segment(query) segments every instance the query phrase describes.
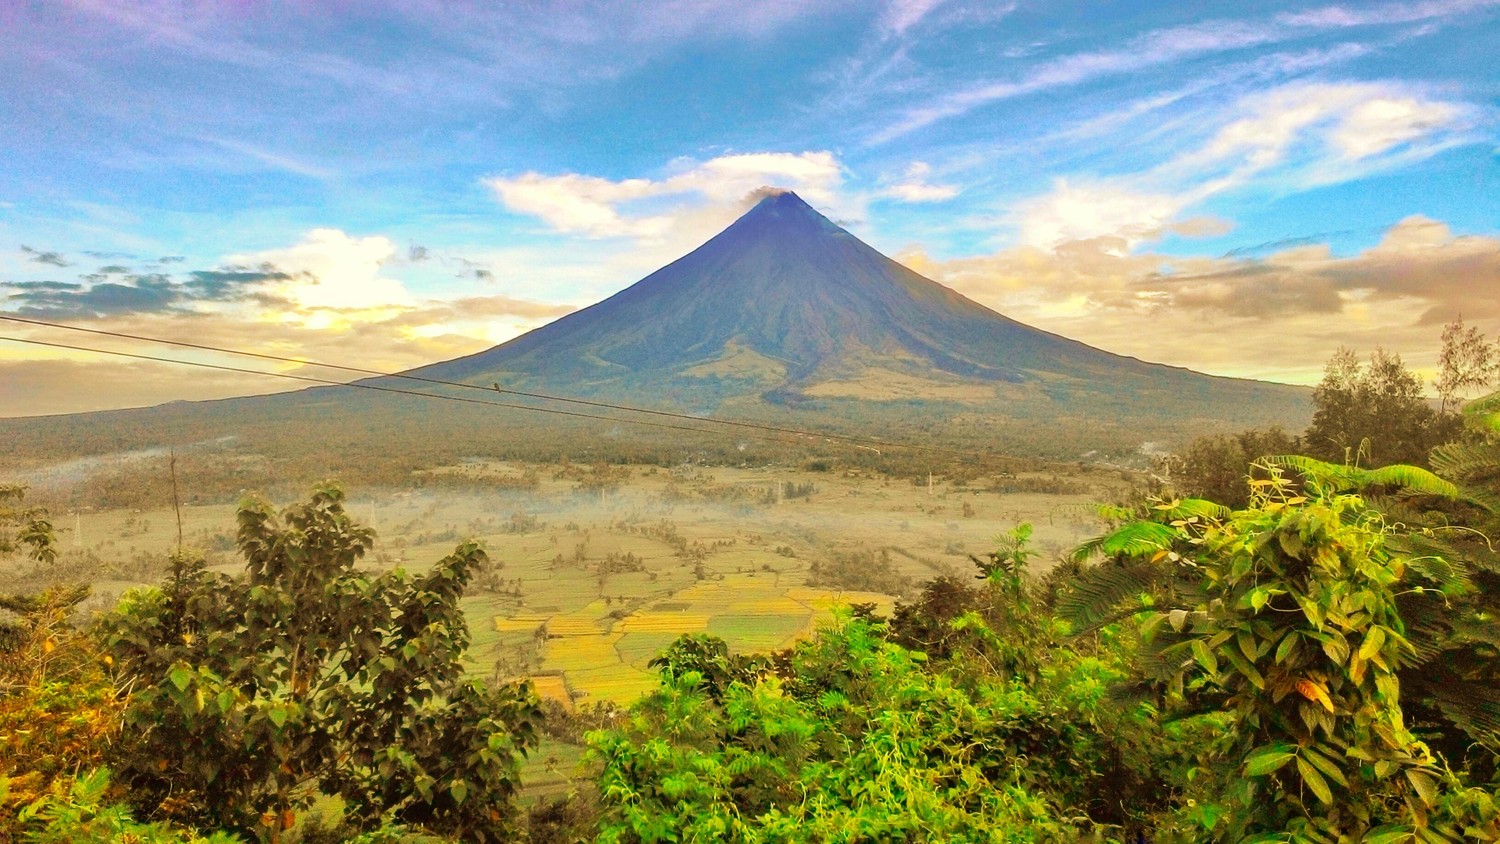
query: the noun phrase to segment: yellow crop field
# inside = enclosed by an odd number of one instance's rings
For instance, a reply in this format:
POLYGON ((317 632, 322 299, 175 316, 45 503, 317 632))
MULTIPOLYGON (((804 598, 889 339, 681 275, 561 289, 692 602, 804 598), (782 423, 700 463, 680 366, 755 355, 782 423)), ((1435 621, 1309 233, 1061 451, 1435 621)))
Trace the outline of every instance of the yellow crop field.
POLYGON ((565 680, 561 675, 553 674, 533 675, 528 678, 531 682, 538 696, 545 700, 554 700, 569 710, 573 710, 573 700, 565 680))
POLYGON ((653 632, 649 633, 627 633, 614 645, 622 662, 640 669, 646 669, 648 663, 673 642, 677 639, 679 634, 671 632, 653 632))
POLYGON ((630 615, 615 625, 613 629, 625 633, 668 633, 679 634, 701 632, 708 629, 710 618, 709 614, 698 612, 640 611, 630 615))
POLYGON ((804 633, 809 626, 810 614, 804 613, 800 615, 719 615, 714 617, 709 627, 709 632, 726 640, 736 651, 747 652, 769 650, 784 646, 793 638, 804 633))
POLYGON ((598 635, 605 631, 599 621, 603 616, 604 612, 594 613, 589 612, 590 606, 573 613, 551 617, 546 623, 548 637, 565 637, 598 635))
POLYGON ((830 614, 834 607, 859 603, 875 603, 878 613, 887 614, 892 611, 895 601, 889 596, 871 592, 837 591, 815 589, 804 587, 793 587, 786 590, 787 597, 797 601, 816 611, 830 614))
POLYGON ((508 618, 497 616, 493 620, 493 628, 497 633, 506 634, 518 633, 533 634, 540 626, 548 621, 550 616, 532 614, 530 615, 519 615, 508 618))
POLYGON ((580 691, 584 702, 604 700, 622 703, 630 702, 655 689, 659 680, 655 674, 616 662, 602 667, 575 670, 568 673, 570 683, 580 691))
POLYGON ((723 607, 725 613, 739 615, 794 615, 807 616, 810 609, 808 605, 798 601, 784 593, 751 596, 740 594, 723 607))
POLYGON ((545 643, 543 668, 550 670, 557 670, 570 673, 577 670, 592 669, 619 662, 619 656, 614 644, 621 638, 621 634, 597 633, 593 635, 550 639, 545 643))

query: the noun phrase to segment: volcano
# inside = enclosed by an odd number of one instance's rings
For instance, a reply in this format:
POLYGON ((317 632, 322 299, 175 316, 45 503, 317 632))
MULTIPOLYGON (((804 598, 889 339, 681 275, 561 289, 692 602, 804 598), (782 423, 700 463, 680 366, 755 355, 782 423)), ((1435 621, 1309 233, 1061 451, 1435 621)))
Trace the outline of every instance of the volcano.
MULTIPOLYGON (((1300 429, 1310 418, 1309 389, 1213 376, 1118 355, 1011 320, 887 258, 789 192, 769 191, 746 214, 702 246, 611 297, 486 351, 413 370, 406 374, 514 391, 512 395, 465 404, 349 387, 318 387, 291 393, 67 416, 0 420, 0 434, 30 455, 80 454, 232 437, 257 453, 430 453, 432 461, 490 452, 508 442, 520 453, 546 442, 563 454, 574 444, 624 436, 628 427, 492 406, 494 401, 557 409, 557 404, 514 396, 529 392, 796 427, 972 446, 1051 457, 1132 453, 1157 441, 1181 441, 1209 431, 1271 425, 1300 429)), ((472 398, 473 391, 380 375, 359 384, 472 398)))
POLYGON ((812 208, 791 191, 771 191, 732 225, 694 251, 609 298, 487 351, 417 370, 422 376, 517 387, 549 387, 598 396, 660 395, 711 412, 717 403, 751 396, 781 404, 844 400, 1023 404, 1083 402, 1109 414, 1181 409, 1195 416, 1215 415, 1210 407, 1261 406, 1269 417, 1294 417, 1307 402, 1304 389, 1211 376, 1110 353, 1009 319, 891 260, 812 208))

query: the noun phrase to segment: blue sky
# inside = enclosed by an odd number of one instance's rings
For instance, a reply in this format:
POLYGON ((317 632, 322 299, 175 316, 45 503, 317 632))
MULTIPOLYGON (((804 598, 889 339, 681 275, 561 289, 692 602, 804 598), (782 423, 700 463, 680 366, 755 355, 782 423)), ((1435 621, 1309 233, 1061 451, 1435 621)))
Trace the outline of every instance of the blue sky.
MULTIPOLYGON (((764 183, 789 187, 883 251, 1003 313, 1111 350, 1212 372, 1309 383, 1336 346, 1387 346, 1428 367, 1442 322, 1457 315, 1500 334, 1500 73, 1500 0, 1422 0, 1352 3, 773 2, 442 4, 432 2, 292 3, 71 0, 0 8, 0 309, 61 320, 393 368, 476 351, 616 291, 700 243, 744 210, 747 195, 764 183)), ((270 385, 0 345, 0 413, 48 412, 257 391, 270 385)))

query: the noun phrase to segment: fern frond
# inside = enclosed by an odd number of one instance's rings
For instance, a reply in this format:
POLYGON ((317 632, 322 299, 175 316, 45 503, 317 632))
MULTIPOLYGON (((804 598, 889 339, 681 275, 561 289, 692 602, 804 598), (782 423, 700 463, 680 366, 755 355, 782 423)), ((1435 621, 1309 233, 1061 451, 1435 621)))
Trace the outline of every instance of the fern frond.
POLYGON ((1152 564, 1138 562, 1125 565, 1104 564, 1084 570, 1068 585, 1066 591, 1058 599, 1056 611, 1059 617, 1069 622, 1076 631, 1089 628, 1112 616, 1115 609, 1124 601, 1152 591, 1170 575, 1166 569, 1152 564))
POLYGON ((1464 500, 1492 513, 1500 513, 1500 442, 1472 443, 1454 442, 1434 449, 1431 459, 1436 470, 1445 476, 1461 483, 1464 500))
POLYGON ((1182 533, 1172 526, 1150 521, 1134 521, 1123 525, 1113 531, 1086 541, 1072 552, 1070 558, 1079 562, 1097 555, 1108 557, 1137 557, 1149 555, 1170 548, 1172 544, 1182 538, 1182 533))
POLYGON ((1193 518, 1206 519, 1222 519, 1228 517, 1231 512, 1230 508, 1207 499, 1186 498, 1159 505, 1156 509, 1156 516, 1168 521, 1193 518))
POLYGON ((1495 648, 1500 648, 1500 630, 1493 621, 1477 621, 1465 619, 1453 621, 1452 627, 1455 637, 1459 637, 1471 643, 1485 645, 1495 648))
POLYGON ((1139 650, 1137 658, 1139 669, 1144 677, 1157 682, 1164 682, 1174 675, 1179 673, 1192 664, 1194 658, 1178 646, 1188 641, 1191 636, 1186 632, 1178 632, 1165 625, 1158 630, 1149 647, 1143 647, 1139 650))
POLYGON ((1252 465, 1259 465, 1269 469, 1291 469, 1305 477, 1326 483, 1332 480, 1337 488, 1346 488, 1347 466, 1327 462, 1303 455, 1269 455, 1258 458, 1252 465))
POLYGON ((1423 468, 1402 464, 1394 464, 1371 470, 1356 470, 1355 480, 1360 483, 1359 489, 1363 490, 1372 486, 1396 487, 1408 493, 1455 499, 1460 498, 1460 491, 1456 485, 1423 468))
POLYGON ((1134 508, 1104 503, 1091 505, 1097 518, 1108 523, 1124 521, 1137 517, 1137 512, 1134 508))
POLYGON ((1386 541, 1387 548, 1403 559, 1409 569, 1447 595, 1459 595, 1470 591, 1472 587, 1471 567, 1463 554, 1449 544, 1435 537, 1413 533, 1390 535, 1386 541))
POLYGON ((1337 492, 1361 492, 1378 487, 1393 487, 1409 494, 1429 495, 1453 499, 1461 495, 1456 485, 1425 469, 1403 464, 1396 464, 1375 469, 1364 469, 1354 466, 1334 464, 1301 455, 1273 455, 1261 458, 1256 462, 1270 468, 1292 469, 1308 479, 1330 487, 1337 492))
MULTIPOLYGON (((1493 738, 1500 733, 1500 688, 1493 683, 1475 682, 1448 668, 1449 660, 1436 660, 1422 672, 1402 676, 1402 692, 1420 700, 1424 700, 1449 721, 1475 739, 1493 738)), ((1464 663, 1463 654, 1454 654, 1453 662, 1464 663)))
POLYGON ((1431 462, 1437 471, 1448 477, 1462 480, 1480 472, 1500 470, 1500 444, 1492 443, 1478 443, 1454 442, 1439 446, 1432 451, 1431 462))

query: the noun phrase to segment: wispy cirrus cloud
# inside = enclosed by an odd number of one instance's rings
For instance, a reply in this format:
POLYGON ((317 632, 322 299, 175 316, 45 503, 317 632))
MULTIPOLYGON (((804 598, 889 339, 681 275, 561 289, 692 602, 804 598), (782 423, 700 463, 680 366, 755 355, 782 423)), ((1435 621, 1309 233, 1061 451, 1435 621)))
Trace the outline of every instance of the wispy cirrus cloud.
POLYGON ((881 27, 891 36, 899 37, 918 24, 946 1, 944 0, 890 0, 880 20, 881 27))
POLYGON ((910 164, 901 177, 892 181, 878 190, 874 196, 884 198, 890 198, 910 203, 924 203, 945 201, 956 197, 960 192, 960 188, 954 184, 935 183, 931 182, 932 168, 927 162, 917 161, 910 164))
POLYGON ((1198 144, 1142 171, 1109 177, 1059 177, 1050 192, 1021 200, 1011 206, 1007 216, 1022 242, 1044 247, 1062 242, 1114 236, 1131 246, 1156 234, 1185 211, 1217 194, 1253 187, 1261 191, 1294 192, 1350 180, 1427 157, 1455 145, 1473 141, 1478 120, 1474 108, 1462 102, 1444 100, 1417 87, 1397 82, 1369 83, 1310 83, 1286 85, 1242 98, 1217 114, 1218 122, 1198 144))
POLYGON ((1070 53, 1040 61, 1013 77, 970 84, 905 111, 902 116, 872 134, 867 143, 882 144, 989 104, 1208 56, 1237 52, 1304 39, 1333 30, 1379 25, 1420 24, 1437 25, 1500 5, 1500 0, 1437 0, 1419 3, 1396 2, 1355 8, 1332 6, 1257 20, 1223 19, 1153 30, 1134 38, 1120 48, 1070 53))

